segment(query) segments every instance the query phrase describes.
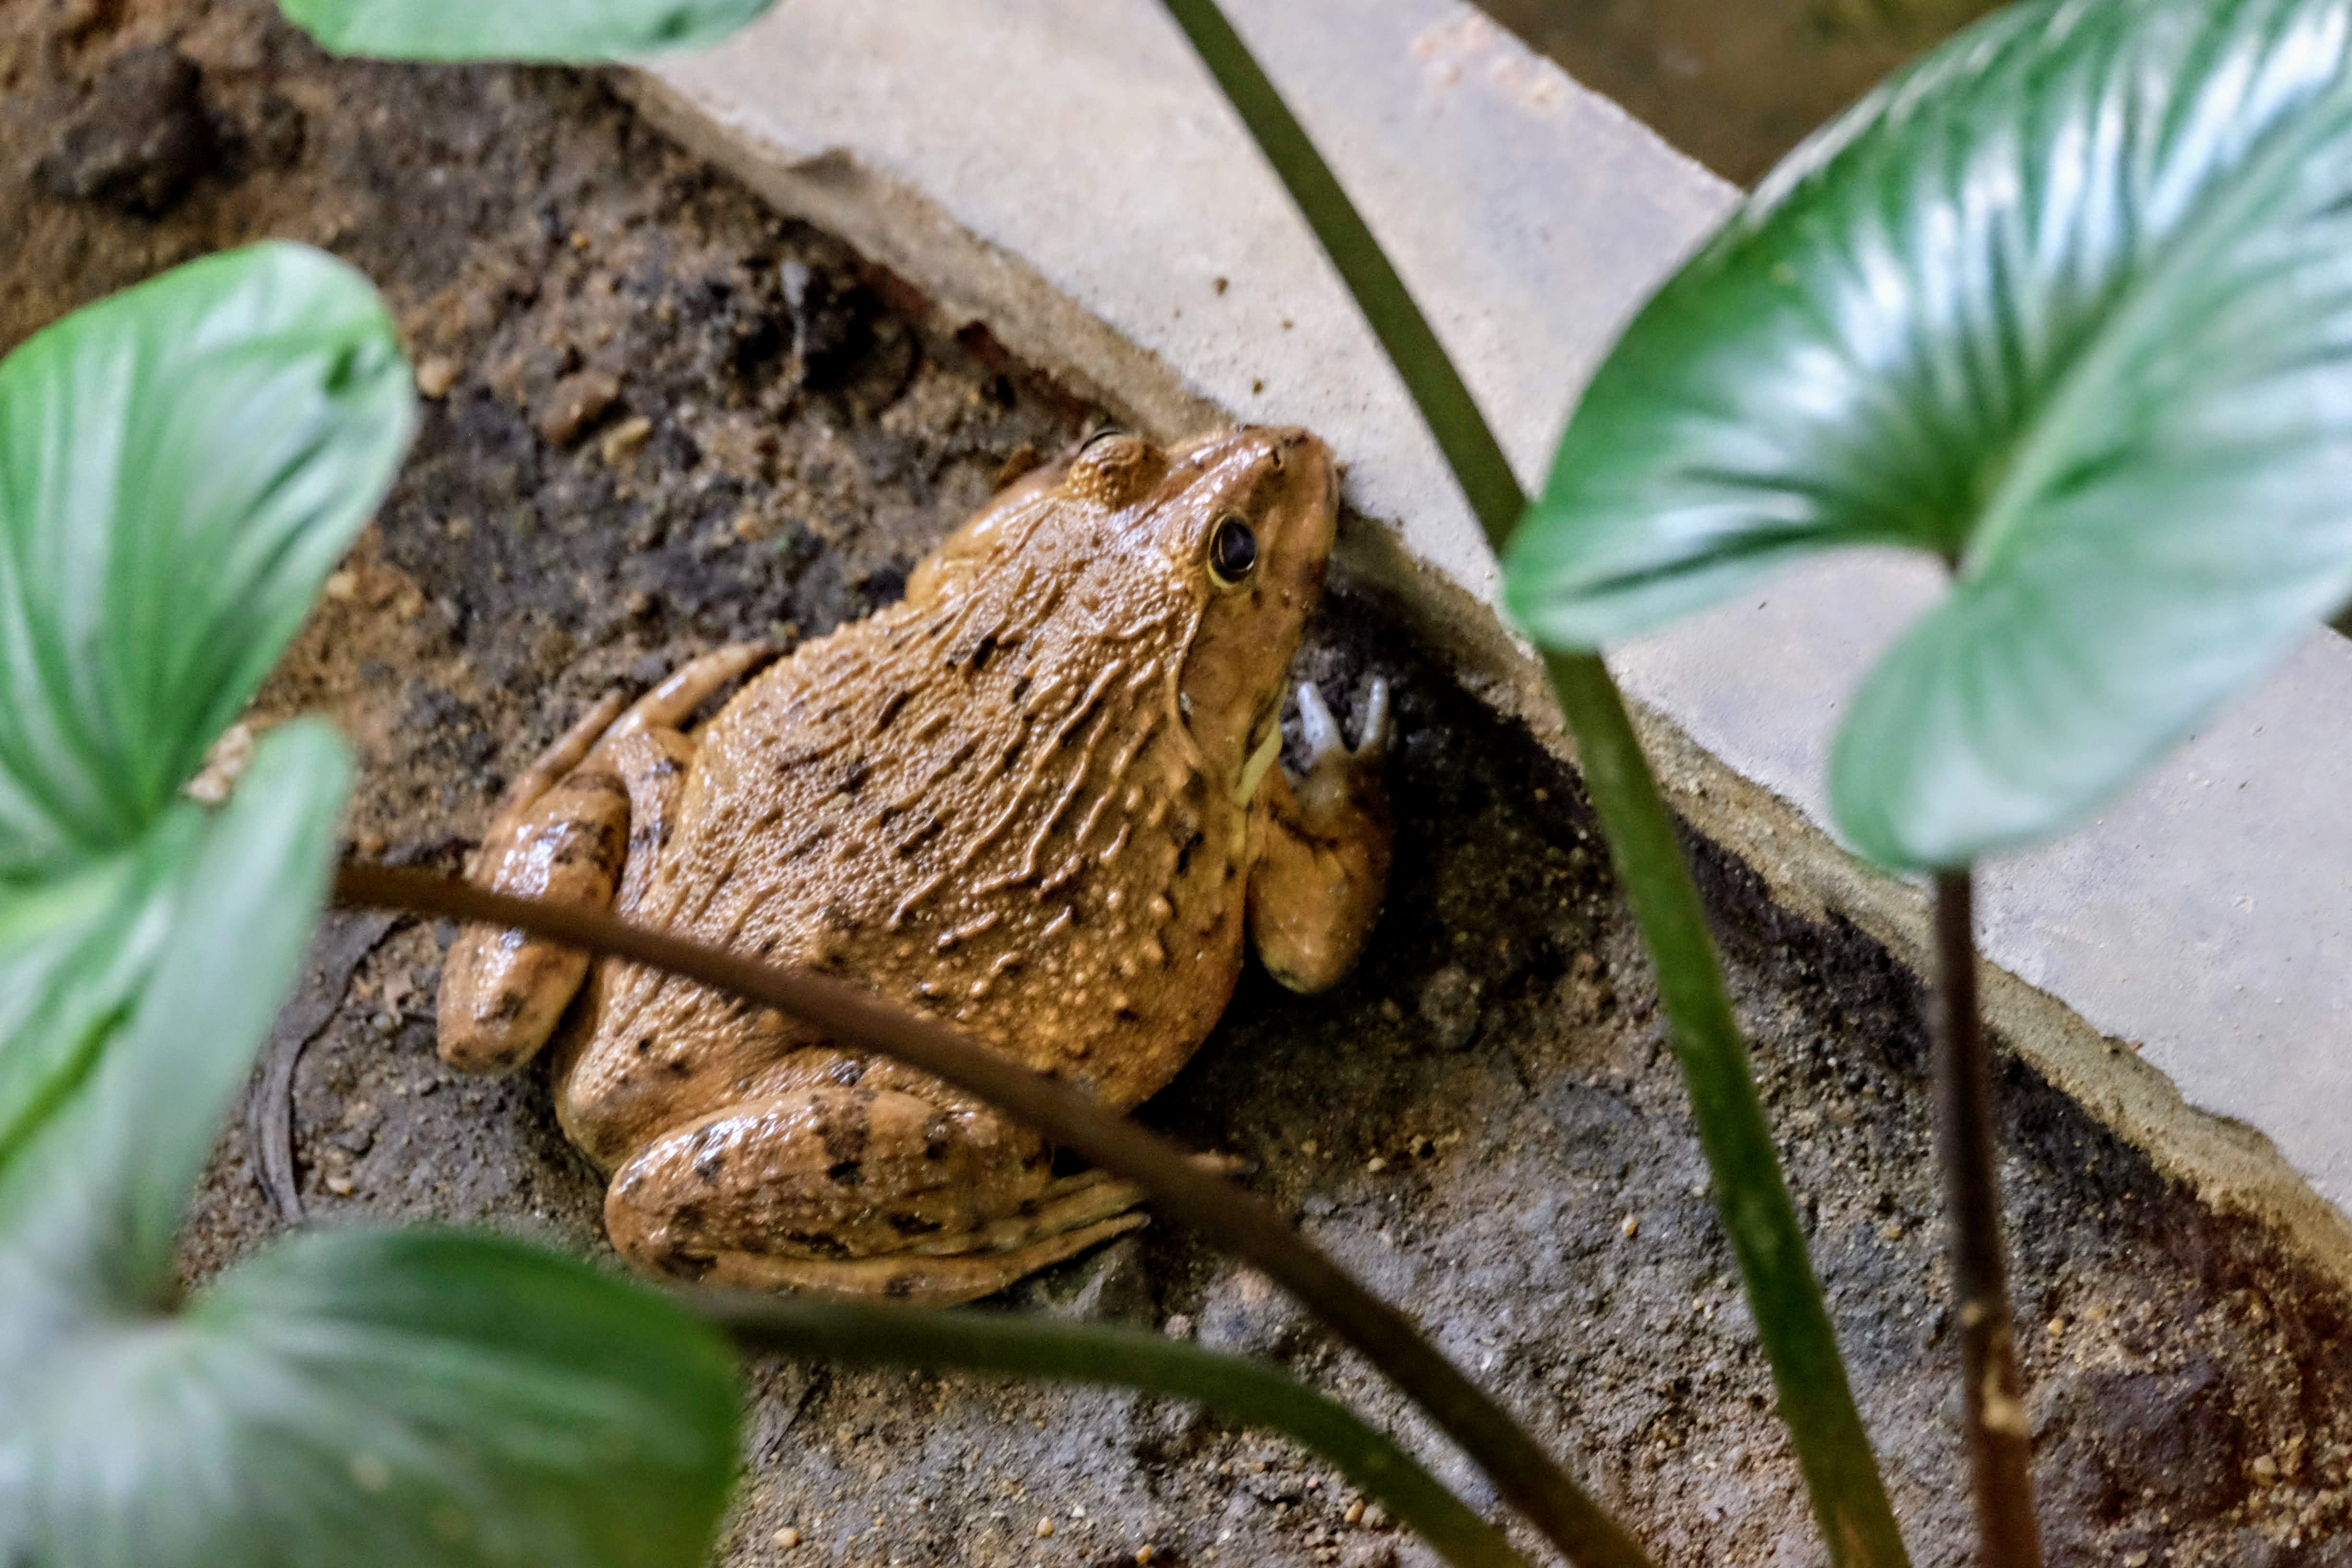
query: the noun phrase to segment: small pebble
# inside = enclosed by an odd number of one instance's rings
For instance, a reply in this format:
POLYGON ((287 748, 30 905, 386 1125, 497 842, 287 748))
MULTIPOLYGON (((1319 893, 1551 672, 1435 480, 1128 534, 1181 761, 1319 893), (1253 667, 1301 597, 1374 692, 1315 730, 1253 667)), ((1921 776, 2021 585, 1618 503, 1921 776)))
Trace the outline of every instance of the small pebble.
POLYGON ((1040 1520, 1036 1527, 1036 1535, 1041 1539, 1051 1537, 1055 1532, 1054 1521, 1049 1517, 1040 1520))
POLYGON ((1383 1172, 1387 1167, 1387 1161, 1380 1156, 1374 1156, 1366 1162, 1365 1169, 1370 1173, 1376 1173, 1383 1172))
POLYGON ((1628 1238, 1637 1237, 1639 1229, 1639 1221, 1636 1215, 1628 1215, 1622 1223, 1621 1227, 1622 1234, 1628 1238))
POLYGON ((553 446, 566 447, 577 440, 588 426, 604 413, 618 397, 620 389, 618 379, 605 372, 583 371, 565 377, 551 388, 541 408, 535 426, 542 438, 553 446))
POLYGON ((454 385, 461 370, 457 362, 446 355, 436 355, 425 358, 416 366, 415 382, 419 394, 428 399, 438 400, 446 396, 454 385))
POLYGON ((1154 1546, 1147 1543, 1137 1550, 1133 1555, 1133 1561, 1140 1568, 1147 1568, 1154 1561, 1156 1554, 1154 1546))
POLYGON ((1360 1498, 1350 1501, 1343 1514, 1344 1521, 1351 1525, 1360 1523, 1366 1516, 1366 1503, 1360 1498))
POLYGON ((801 1540, 801 1535, 797 1528, 786 1527, 774 1531, 770 1539, 772 1544, 781 1549, 790 1549, 797 1546, 801 1540))
POLYGON ((340 1197, 349 1197, 355 1190, 355 1183, 350 1176, 339 1173, 326 1177, 324 1184, 330 1193, 340 1197))
POLYGON ((599 449, 603 461, 609 467, 619 468, 631 459, 646 442, 653 431, 652 420, 643 416, 634 416, 625 420, 606 434, 600 443, 599 449))

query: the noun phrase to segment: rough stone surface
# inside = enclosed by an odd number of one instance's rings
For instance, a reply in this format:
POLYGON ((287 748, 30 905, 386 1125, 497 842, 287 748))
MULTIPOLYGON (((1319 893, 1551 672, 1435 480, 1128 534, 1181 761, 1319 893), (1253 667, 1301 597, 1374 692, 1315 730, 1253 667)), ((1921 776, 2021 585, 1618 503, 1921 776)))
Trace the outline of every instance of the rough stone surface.
MULTIPOLYGON (((1286 196, 1158 7, 1012 0, 980 10, 951 0, 800 0, 718 51, 657 65, 634 89, 650 113, 790 209, 814 215, 916 280, 950 318, 980 320, 1032 361, 1158 426, 1227 416, 1303 421, 1325 432, 1348 464, 1349 501, 1394 531, 1358 530, 1358 563, 1448 637, 1489 696, 1543 726, 1526 662, 1475 602, 1492 596, 1493 562, 1392 374, 1286 196)), ((2062 845, 1986 869, 1983 940, 1988 958, 2087 1022, 2065 1042, 1996 1011, 2042 1064, 2222 1204, 2263 1211, 2337 1267, 2352 1271, 2352 1141, 2351 959, 2352 854, 2336 823, 2352 716, 2352 647, 2322 637, 2131 796, 2062 845), (2184 1106, 2132 1078, 2098 1037, 2119 1039, 2177 1084, 2184 1106)), ((1626 316, 1728 207, 1736 193, 1455 0, 1236 0, 1228 8, 1395 257, 1529 481, 1573 398, 1626 316)), ((1702 795, 1755 785, 1751 806, 1707 824, 1769 866, 1828 854, 1821 764, 1839 707, 1873 653, 1924 599, 1918 572, 1851 557, 1810 569, 1622 654, 1620 670, 1654 722, 1702 748, 1676 805, 1707 816, 1702 795)), ((1844 871, 1811 879, 1891 941, 1918 946, 1921 910, 1899 883, 1844 871)))

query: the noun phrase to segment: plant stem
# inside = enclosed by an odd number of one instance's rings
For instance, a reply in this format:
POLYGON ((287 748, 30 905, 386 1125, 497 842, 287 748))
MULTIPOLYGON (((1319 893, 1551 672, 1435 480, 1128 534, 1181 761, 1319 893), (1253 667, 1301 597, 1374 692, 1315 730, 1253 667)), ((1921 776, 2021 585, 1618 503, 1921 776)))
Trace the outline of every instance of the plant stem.
POLYGON ((1331 1461, 1369 1498, 1379 1502, 1450 1563, 1465 1568, 1528 1568, 1526 1558, 1392 1441, 1339 1405, 1261 1362, 1218 1353, 1150 1331, 965 1310, 926 1310, 880 1304, 685 1292, 678 1299, 748 1347, 871 1363, 929 1366, 1128 1387, 1198 1401, 1218 1412, 1278 1432, 1331 1461))
POLYGON ((1979 1008, 1970 874, 1965 870, 1941 873, 1935 879, 1938 1003, 1934 1069, 1937 1106, 1937 1147, 1946 1190, 1960 1334, 1966 1410, 1966 1428, 1985 1568, 2040 1568, 2042 1557, 2032 1492, 2030 1435, 2007 1286, 1989 1062, 1979 1008))
POLYGON ((1181 1147, 1104 1108, 1091 1097, 1034 1072, 937 1021, 878 1000, 855 985, 809 972, 747 960, 720 949, 643 928, 576 906, 498 894, 437 873, 346 864, 335 879, 336 902, 520 929, 586 952, 641 963, 770 1005, 847 1044, 886 1054, 982 1099, 1093 1163, 1141 1186, 1167 1211, 1275 1279, 1387 1374, 1486 1470, 1501 1494, 1575 1563, 1599 1568, 1649 1568, 1645 1553, 1555 1463, 1528 1434, 1434 1348, 1404 1315, 1371 1295, 1261 1200, 1201 1166, 1181 1147))
POLYGON ((1835 1563, 1899 1568, 1907 1559, 1805 1247, 1695 883, 1688 873, 1674 823, 1644 761, 1621 696, 1598 657, 1554 652, 1546 659, 1583 761, 1586 784, 1657 973, 1661 1000, 1711 1173, 1719 1218, 1730 1240, 1820 1529, 1835 1563))
MULTIPOLYGON (((1843 1568, 1900 1568, 1908 1562, 1845 1372, 1779 1164, 1694 881, 1616 686, 1598 656, 1553 653, 1547 665, 1618 869, 1656 968, 1661 996, 1712 1173, 1720 1216, 1733 1245, 1801 1471, 1832 1561, 1843 1568)), ((1499 551, 1528 503, 1500 445, 1433 329, 1324 160, 1213 0, 1163 0, 1283 181, 1350 290, 1428 424, 1491 544, 1499 551)))

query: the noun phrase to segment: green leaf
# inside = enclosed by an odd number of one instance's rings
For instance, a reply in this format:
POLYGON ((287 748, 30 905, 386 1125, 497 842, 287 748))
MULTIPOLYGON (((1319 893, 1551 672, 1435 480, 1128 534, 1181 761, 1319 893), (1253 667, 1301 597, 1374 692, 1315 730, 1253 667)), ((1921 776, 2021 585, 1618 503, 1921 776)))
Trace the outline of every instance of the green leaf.
POLYGON ((284 14, 331 52, 394 59, 449 61, 485 60, 588 61, 714 43, 761 16, 776 0, 531 0, 531 4, 477 0, 279 0, 284 14))
MULTIPOLYGON (((126 1016, 63 1102, 31 1130, 0 1172, 0 1412, 15 1408, 14 1380, 37 1369, 46 1326, 21 1304, 51 1298, 70 1310, 99 1301, 124 1310, 160 1305, 170 1296, 173 1240, 190 1191, 292 978, 324 895, 333 826, 350 773, 346 748, 324 722, 304 720, 283 725, 261 738, 239 787, 189 855, 173 912, 126 1016)), ((10 1053, 39 1043, 19 1035, 5 1042, 10 1053)), ((88 1011, 49 1014, 79 1026, 88 1011)))
POLYGON ((211 742, 248 700, 307 613, 325 576, 385 491, 413 427, 414 390, 383 306, 363 277, 317 250, 275 242, 196 261, 77 312, 30 339, 0 363, 0 882, 58 870, 79 858, 126 849, 163 814, 211 742))
POLYGON ((0 886, 0 1169, 87 1071, 162 951, 205 818, 192 805, 167 812, 136 846, 94 858, 45 882, 20 888, 0 886))
MULTIPOLYGON (((353 1568, 555 1562, 605 1568, 687 1568, 703 1560, 733 1472, 735 1405, 730 1366, 717 1337, 656 1295, 509 1241, 425 1234, 305 1235, 227 1275, 173 1315, 173 1240, 189 1193, 292 976, 323 894, 333 824, 349 771, 344 748, 322 723, 298 720, 264 736, 230 804, 201 836, 148 977, 114 1036, 0 1170, 0 1562, 55 1568, 205 1568, 224 1563, 353 1568)), ((89 1007, 41 1014, 81 1025, 89 1007)))
POLYGON ((720 1339, 656 1294, 509 1239, 439 1233, 365 1230, 301 1235, 226 1276, 177 1320, 100 1329, 75 1342, 38 1387, 15 1436, 0 1438, 0 1542, 47 1568, 381 1568, 562 1564, 569 1568, 692 1568, 705 1561, 736 1469, 734 1366, 720 1339))
POLYGON ((1591 648, 1724 596, 1802 553, 1839 544, 1910 545, 1954 563, 1952 592, 1887 655, 1851 709, 1832 764, 1837 825, 1862 852, 1897 868, 1948 868, 2051 833, 2095 809, 2352 595, 2352 5, 2346 0, 2042 0, 2012 7, 1942 46, 1798 151, 1643 311, 1596 378, 1562 441, 1547 490, 1507 553, 1506 604, 1523 627, 1551 647, 1591 648))

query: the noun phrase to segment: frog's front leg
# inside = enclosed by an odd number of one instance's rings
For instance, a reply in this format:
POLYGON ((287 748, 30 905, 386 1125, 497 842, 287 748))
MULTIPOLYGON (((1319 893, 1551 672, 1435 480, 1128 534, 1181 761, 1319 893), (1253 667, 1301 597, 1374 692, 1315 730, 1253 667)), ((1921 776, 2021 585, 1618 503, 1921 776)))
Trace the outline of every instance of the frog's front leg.
POLYGON ((765 1289, 786 1289, 843 1297, 880 1296, 947 1303, 976 1299, 1143 1222, 1137 1188, 1092 1171, 1056 1180, 1044 1142, 987 1108, 899 1089, 824 1086, 790 1089, 698 1118, 655 1141, 614 1173, 606 1198, 607 1233, 620 1253, 642 1271, 765 1289))
MULTIPOLYGON (((657 854, 694 746, 676 727, 703 700, 772 652, 764 643, 730 647, 691 661, 623 712, 619 695, 609 696, 515 780, 468 870, 471 879, 496 890, 597 908, 611 907, 618 890, 625 909, 657 854)), ((590 962, 586 954, 508 929, 473 925, 462 928, 446 960, 438 1000, 439 1049, 444 1059, 464 1070, 496 1071, 520 1067, 545 1043, 585 976, 590 962)))
POLYGON ((1306 778, 1294 784, 1280 765, 1269 769, 1254 798, 1250 814, 1248 919, 1253 942, 1268 972, 1290 991, 1311 994, 1335 984, 1355 963, 1372 927, 1385 893, 1391 852, 1392 831, 1383 775, 1389 729, 1389 691, 1385 680, 1374 680, 1356 748, 1347 747, 1339 725, 1310 682, 1297 688, 1301 723, 1313 758, 1306 778))

